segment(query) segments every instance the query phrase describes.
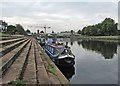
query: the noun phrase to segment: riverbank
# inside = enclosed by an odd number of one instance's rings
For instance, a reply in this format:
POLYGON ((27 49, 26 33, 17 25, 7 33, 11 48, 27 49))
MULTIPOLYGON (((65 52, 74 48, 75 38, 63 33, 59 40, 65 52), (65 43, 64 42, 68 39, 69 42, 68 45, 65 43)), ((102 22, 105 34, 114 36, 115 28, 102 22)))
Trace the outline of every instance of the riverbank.
POLYGON ((5 36, 3 37, 12 36, 10 34, 6 34, 0 33, 0 37, 5 36))
POLYGON ((83 39, 88 40, 93 40, 100 41, 113 42, 120 42, 120 36, 79 36, 78 39, 82 39, 85 40, 83 39))
POLYGON ((120 36, 81 36, 78 38, 89 39, 101 39, 114 40, 120 40, 120 36))

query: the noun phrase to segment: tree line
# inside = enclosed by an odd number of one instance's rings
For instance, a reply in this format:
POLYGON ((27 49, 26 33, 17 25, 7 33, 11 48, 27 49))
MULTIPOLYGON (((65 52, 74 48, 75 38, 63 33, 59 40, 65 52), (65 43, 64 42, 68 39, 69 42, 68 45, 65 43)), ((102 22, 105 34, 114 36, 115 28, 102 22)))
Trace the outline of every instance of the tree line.
POLYGON ((23 35, 27 35, 27 33, 30 33, 30 30, 26 30, 26 32, 23 27, 21 27, 23 26, 19 24, 13 25, 8 25, 8 23, 4 22, 6 21, 0 20, 0 32, 3 33, 14 35, 17 34, 23 35))
POLYGON ((90 25, 83 28, 81 32, 81 30, 78 30, 78 34, 80 34, 90 36, 110 36, 119 35, 119 30, 117 29, 118 23, 114 23, 116 22, 112 19, 110 18, 105 18, 105 20, 100 23, 94 25, 90 25))
POLYGON ((15 34, 26 35, 26 31, 24 29, 20 24, 16 24, 16 26, 12 25, 8 25, 7 28, 6 33, 8 33, 14 35, 15 34))

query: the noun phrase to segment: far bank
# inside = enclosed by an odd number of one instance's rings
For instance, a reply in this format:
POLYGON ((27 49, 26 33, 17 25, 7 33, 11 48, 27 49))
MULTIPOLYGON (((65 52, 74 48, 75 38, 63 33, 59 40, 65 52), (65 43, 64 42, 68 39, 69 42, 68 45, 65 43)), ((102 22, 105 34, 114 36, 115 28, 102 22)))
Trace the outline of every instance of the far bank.
POLYGON ((102 41, 115 42, 120 42, 120 36, 75 36, 70 38, 77 38, 78 40, 82 39, 83 40, 89 40, 102 41))

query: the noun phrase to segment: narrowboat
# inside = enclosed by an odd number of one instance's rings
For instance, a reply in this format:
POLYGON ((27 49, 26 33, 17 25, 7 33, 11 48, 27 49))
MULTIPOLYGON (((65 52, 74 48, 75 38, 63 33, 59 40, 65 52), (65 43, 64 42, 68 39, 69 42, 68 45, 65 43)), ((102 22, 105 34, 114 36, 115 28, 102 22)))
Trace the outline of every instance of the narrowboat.
POLYGON ((37 37, 37 39, 38 43, 42 46, 45 46, 45 38, 37 37))
POLYGON ((40 44, 41 46, 45 46, 45 38, 41 38, 40 40, 40 44))
POLYGON ((70 66, 71 64, 71 66, 75 64, 74 60, 75 58, 75 57, 72 52, 71 53, 70 47, 67 46, 67 42, 65 46, 63 43, 57 43, 51 42, 53 43, 46 43, 45 47, 45 51, 52 60, 56 65, 63 66, 63 65, 66 66, 70 66))

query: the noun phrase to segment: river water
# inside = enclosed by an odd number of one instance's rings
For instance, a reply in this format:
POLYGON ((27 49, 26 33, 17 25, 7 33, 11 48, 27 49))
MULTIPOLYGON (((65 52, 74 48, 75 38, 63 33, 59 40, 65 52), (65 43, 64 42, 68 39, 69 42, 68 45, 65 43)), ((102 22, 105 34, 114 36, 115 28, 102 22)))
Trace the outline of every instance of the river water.
POLYGON ((68 42, 68 44, 71 48, 72 51, 75 56, 75 65, 73 67, 67 68, 64 67, 60 68, 60 69, 66 77, 67 78, 69 79, 71 84, 117 84, 118 82, 118 55, 120 47, 119 43, 110 42, 94 41, 82 40, 78 40, 67 38, 62 38, 57 40, 63 42, 68 42))

